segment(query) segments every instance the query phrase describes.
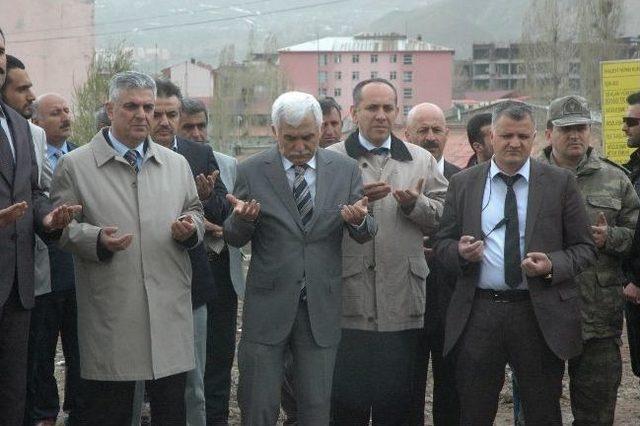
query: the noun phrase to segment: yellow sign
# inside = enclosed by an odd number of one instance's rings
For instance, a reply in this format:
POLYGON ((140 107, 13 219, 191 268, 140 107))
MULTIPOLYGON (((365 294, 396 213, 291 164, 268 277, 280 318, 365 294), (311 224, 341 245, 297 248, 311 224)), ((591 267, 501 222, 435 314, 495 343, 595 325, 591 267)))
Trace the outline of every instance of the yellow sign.
POLYGON ((626 98, 629 94, 640 91, 640 60, 622 60, 618 61, 601 61, 602 116, 603 148, 606 157, 619 164, 627 163, 629 156, 635 148, 627 148, 627 139, 622 130, 622 120, 627 108, 626 98))

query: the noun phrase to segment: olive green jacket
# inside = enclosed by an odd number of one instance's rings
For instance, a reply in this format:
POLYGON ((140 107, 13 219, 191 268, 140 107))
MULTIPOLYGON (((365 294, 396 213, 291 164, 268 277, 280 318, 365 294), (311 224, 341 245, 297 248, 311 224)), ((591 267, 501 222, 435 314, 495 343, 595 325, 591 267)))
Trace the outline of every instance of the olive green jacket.
MULTIPOLYGON (((595 226, 599 212, 604 212, 608 226, 608 236, 604 247, 598 249, 598 259, 595 265, 588 268, 576 278, 580 288, 581 296, 582 328, 583 340, 594 338, 619 337, 622 331, 624 298, 622 294, 623 286, 626 282, 622 269, 622 263, 631 248, 640 206, 640 201, 624 169, 606 159, 599 157, 593 149, 589 148, 584 159, 580 162, 574 171, 586 208, 590 223, 595 226)), ((551 147, 547 147, 541 153, 539 159, 555 166, 556 164, 551 154, 551 147)))

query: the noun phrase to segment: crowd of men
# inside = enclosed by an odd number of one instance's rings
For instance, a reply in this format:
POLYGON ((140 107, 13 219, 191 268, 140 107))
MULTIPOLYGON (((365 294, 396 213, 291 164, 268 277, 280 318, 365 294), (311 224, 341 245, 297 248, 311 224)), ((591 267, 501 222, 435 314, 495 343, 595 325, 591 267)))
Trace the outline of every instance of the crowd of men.
POLYGON ((612 425, 622 370, 620 350, 625 299, 633 370, 640 376, 640 234, 637 230, 640 205, 640 93, 630 94, 622 128, 635 151, 625 168, 609 161, 591 147, 591 111, 583 97, 572 95, 553 100, 548 107, 544 148, 532 158, 537 123, 530 104, 507 100, 469 119, 466 132, 474 154, 463 171, 443 157, 449 131, 443 111, 432 103, 417 104, 408 114, 403 139, 392 133, 398 114, 396 87, 379 77, 356 84, 350 115, 357 129, 342 140, 342 112, 335 100, 292 91, 280 95, 272 105, 273 147, 242 161, 212 150, 208 142, 209 114, 203 102, 183 97, 176 84, 133 71, 113 75, 92 141, 70 142, 72 117, 68 100, 56 93, 34 95, 26 66, 17 58, 6 54, 4 34, 0 34, 0 425, 52 426, 63 410, 68 425, 139 425, 145 399, 149 402, 152 425, 228 425, 232 367, 235 353, 238 298, 243 298, 242 333, 238 348, 239 381, 237 395, 243 425, 275 425, 283 408, 286 425, 423 425, 429 358, 433 369, 433 422, 437 425, 489 425, 494 422, 507 363, 513 372, 524 421, 532 425, 562 424, 560 401, 564 371, 567 363, 574 425, 612 425), (61 405, 54 373, 59 336, 65 361, 64 401, 61 405), (251 243, 251 259, 244 283, 241 247, 251 243))

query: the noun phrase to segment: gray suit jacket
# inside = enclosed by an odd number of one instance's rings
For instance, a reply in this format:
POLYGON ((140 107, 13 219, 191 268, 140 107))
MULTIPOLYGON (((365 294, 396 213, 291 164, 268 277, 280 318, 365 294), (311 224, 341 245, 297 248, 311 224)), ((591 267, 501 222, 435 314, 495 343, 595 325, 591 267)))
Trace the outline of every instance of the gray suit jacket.
POLYGON ((312 333, 316 343, 322 347, 335 346, 340 338, 342 254, 342 238, 345 228, 356 241, 365 242, 375 235, 376 227, 372 217, 367 215, 364 225, 357 228, 346 225, 341 217, 339 206, 353 203, 362 197, 362 177, 356 161, 344 155, 319 148, 316 153, 317 167, 316 192, 312 217, 305 228, 302 222, 276 146, 248 159, 239 165, 234 194, 241 200, 256 199, 262 206, 257 221, 247 222, 232 214, 225 222, 224 230, 225 240, 231 245, 240 247, 251 241, 252 253, 247 279, 247 285, 243 310, 243 339, 262 344, 276 344, 282 342, 290 332, 298 310, 300 290, 305 283, 307 290, 307 302, 312 333))
MULTIPOLYGON (((230 274, 233 286, 238 297, 243 298, 245 290, 245 279, 242 270, 242 264, 243 254, 239 248, 229 246, 230 274)), ((236 158, 214 151, 214 155, 218 163, 220 170, 220 177, 226 188, 229 193, 233 193, 237 172, 237 162, 236 158)))
MULTIPOLYGON (((579 354, 582 348, 581 325, 579 306, 579 291, 573 278, 596 260, 596 251, 589 230, 589 224, 584 205, 574 177, 569 171, 543 164, 531 158, 530 179, 525 232, 525 252, 542 252, 548 254, 553 266, 553 278, 549 284, 542 277, 526 278, 536 318, 548 346, 558 357, 565 360, 579 354)), ((447 312, 444 351, 445 355, 453 348, 464 330, 471 311, 480 271, 480 263, 467 263, 458 255, 458 239, 466 234, 481 240, 481 207, 486 179, 491 162, 486 162, 455 174, 451 178, 440 228, 436 236, 435 252, 438 261, 457 276, 456 286, 447 312)))
POLYGON ((27 121, 16 112, 0 101, 7 119, 15 151, 15 172, 13 180, 7 170, 0 169, 0 208, 5 208, 17 202, 26 201, 29 207, 24 215, 16 222, 0 229, 0 309, 10 294, 16 276, 19 295, 23 307, 30 309, 34 303, 34 230, 44 235, 42 221, 44 217, 51 209, 49 201, 38 186, 38 170, 36 156, 31 139, 31 132, 27 121))

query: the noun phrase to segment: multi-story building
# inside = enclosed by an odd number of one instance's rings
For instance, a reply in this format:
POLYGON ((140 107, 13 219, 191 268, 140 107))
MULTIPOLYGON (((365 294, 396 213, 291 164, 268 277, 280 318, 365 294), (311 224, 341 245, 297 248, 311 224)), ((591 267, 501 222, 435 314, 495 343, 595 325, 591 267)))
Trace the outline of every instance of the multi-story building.
POLYGON ((352 103, 352 91, 358 82, 371 78, 380 77, 389 80, 397 89, 401 121, 414 105, 424 102, 433 102, 445 110, 452 106, 452 79, 453 49, 425 42, 421 38, 411 39, 399 34, 361 34, 351 37, 327 37, 284 48, 279 50, 279 61, 280 67, 288 82, 290 89, 302 91, 316 95, 334 97, 344 111, 348 111, 352 103))
POLYGON ((181 90, 183 96, 188 97, 197 98, 208 104, 212 102, 214 91, 214 70, 213 66, 197 60, 194 58, 180 62, 163 69, 161 72, 164 77, 169 79, 175 83, 181 90))
POLYGON ((72 99, 74 88, 85 82, 88 67, 93 58, 95 45, 94 28, 94 2, 86 0, 64 0, 43 2, 39 0, 23 0, 19 1, 2 1, 0 5, 1 27, 6 36, 7 53, 16 56, 24 62, 34 86, 35 94, 41 94, 51 92, 59 93, 68 99, 72 99))

